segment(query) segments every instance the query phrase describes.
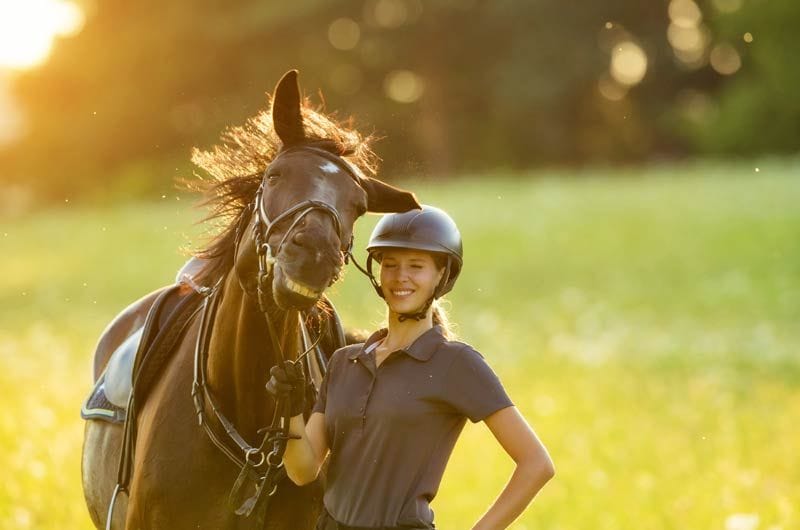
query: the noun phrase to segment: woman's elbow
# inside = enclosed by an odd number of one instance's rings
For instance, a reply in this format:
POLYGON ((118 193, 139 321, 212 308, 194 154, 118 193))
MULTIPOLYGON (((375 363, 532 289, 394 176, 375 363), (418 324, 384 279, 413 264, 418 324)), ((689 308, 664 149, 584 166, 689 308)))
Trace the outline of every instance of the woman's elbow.
POLYGON ((306 485, 316 480, 321 469, 321 464, 309 461, 307 462, 300 462, 289 460, 284 457, 284 465, 287 476, 295 485, 300 486, 306 485))
POLYGON ((551 459, 548 457, 541 467, 541 472, 544 483, 550 480, 555 476, 555 467, 551 459))
POLYGON ((290 479, 296 486, 301 486, 299 487, 306 486, 315 480, 309 477, 299 477, 288 475, 290 479))
POLYGON ((310 470, 295 470, 291 471, 287 466, 286 470, 287 472, 287 476, 296 486, 304 486, 309 484, 317 479, 319 470, 314 471, 310 470))
POLYGON ((538 458, 522 463, 521 468, 522 466, 526 475, 532 483, 541 487, 555 476, 555 467, 548 455, 543 458, 538 458))

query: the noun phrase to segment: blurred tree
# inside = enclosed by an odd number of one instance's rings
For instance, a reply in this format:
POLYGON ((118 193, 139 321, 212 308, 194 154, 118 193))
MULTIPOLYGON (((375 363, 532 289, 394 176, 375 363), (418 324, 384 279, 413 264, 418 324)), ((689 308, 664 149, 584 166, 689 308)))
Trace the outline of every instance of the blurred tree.
POLYGON ((239 123, 267 103, 264 95, 287 68, 301 68, 303 87, 312 95, 321 88, 328 108, 356 117, 361 129, 385 138, 375 146, 384 159, 384 174, 446 175, 451 172, 498 167, 520 168, 538 164, 633 161, 694 153, 756 153, 793 150, 797 142, 799 105, 791 96, 800 71, 789 58, 799 44, 792 37, 792 21, 800 19, 800 7, 791 0, 707 0, 670 0, 658 5, 630 0, 568 4, 555 0, 521 2, 510 0, 300 0, 284 4, 251 0, 173 0, 169 2, 108 0, 96 3, 81 34, 60 44, 46 65, 21 77, 15 87, 28 119, 28 136, 0 155, 0 180, 32 186, 42 196, 59 197, 114 188, 131 193, 151 193, 171 188, 174 175, 188 175, 190 147, 213 144, 224 126, 239 123))
POLYGON ((704 154, 745 156, 766 153, 796 153, 800 144, 800 105, 795 92, 800 83, 800 68, 795 58, 800 51, 800 43, 795 32, 800 22, 800 3, 789 0, 776 1, 756 0, 715 0, 706 7, 713 14, 712 27, 716 48, 711 50, 709 74, 717 79, 706 92, 692 92, 684 103, 684 113, 679 116, 680 133, 689 139, 697 152, 704 154))
POLYGON ((58 45, 47 65, 20 77, 15 89, 24 106, 28 125, 28 135, 8 155, 13 171, 6 177, 34 187, 41 194, 55 197, 112 187, 139 193, 171 188, 175 174, 188 174, 190 147, 214 141, 225 126, 240 121, 266 104, 265 92, 271 90, 280 72, 297 63, 302 53, 315 53, 313 42, 324 39, 319 31, 300 31, 305 16, 323 3, 308 1, 272 5, 257 1, 227 2, 217 0, 161 2, 146 0, 138 2, 107 1, 98 3, 81 34, 58 45))

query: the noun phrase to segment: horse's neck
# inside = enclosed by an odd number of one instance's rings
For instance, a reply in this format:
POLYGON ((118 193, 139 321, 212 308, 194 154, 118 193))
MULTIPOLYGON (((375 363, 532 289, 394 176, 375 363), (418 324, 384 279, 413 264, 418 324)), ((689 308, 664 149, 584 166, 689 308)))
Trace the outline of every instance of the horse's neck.
MULTIPOLYGON (((211 390, 219 402, 223 412, 236 426, 240 433, 254 442, 253 438, 257 430, 270 424, 274 403, 265 389, 271 367, 277 363, 279 358, 269 334, 269 327, 256 302, 243 291, 234 272, 227 278, 213 326, 208 357, 208 379, 211 390)), ((296 311, 283 311, 273 306, 270 316, 284 354, 290 358, 295 356, 298 345, 298 317, 296 311)))

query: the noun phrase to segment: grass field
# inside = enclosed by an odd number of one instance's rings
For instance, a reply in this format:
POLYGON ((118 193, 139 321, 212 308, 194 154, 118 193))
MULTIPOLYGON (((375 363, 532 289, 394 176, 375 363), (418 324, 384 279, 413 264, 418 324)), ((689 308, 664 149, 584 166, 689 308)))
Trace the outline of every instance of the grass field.
MULTIPOLYGON (((534 174, 529 178, 484 174, 447 184, 407 183, 424 201, 445 207, 459 223, 465 240, 466 268, 450 300, 460 335, 483 352, 552 454, 558 474, 513 528, 520 530, 628 529, 789 530, 800 528, 800 186, 797 165, 772 161, 759 167, 706 165, 619 172, 597 170, 583 174, 534 174)), ((0 219, 0 384, 0 529, 89 529, 81 492, 79 461, 83 425, 78 410, 91 382, 91 354, 96 339, 109 320, 129 302, 171 280, 184 258, 178 250, 200 231, 192 224, 199 216, 186 199, 169 196, 158 202, 64 207, 20 218, 0 219)), ((468 425, 453 457, 434 505, 440 529, 465 530, 489 505, 511 472, 511 464, 483 425, 468 425)), ((354 268, 331 292, 348 325, 370 329, 382 320, 381 304, 354 268)), ((362 248, 376 217, 359 223, 357 247, 362 248)))

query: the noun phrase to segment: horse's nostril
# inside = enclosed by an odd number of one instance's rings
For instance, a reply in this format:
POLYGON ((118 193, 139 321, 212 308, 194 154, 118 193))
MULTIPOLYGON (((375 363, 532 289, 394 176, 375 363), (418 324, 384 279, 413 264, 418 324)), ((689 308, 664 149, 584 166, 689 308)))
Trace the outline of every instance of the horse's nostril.
POLYGON ((308 238, 305 232, 300 231, 295 233, 292 238, 292 241, 297 245, 301 247, 307 246, 308 238))

